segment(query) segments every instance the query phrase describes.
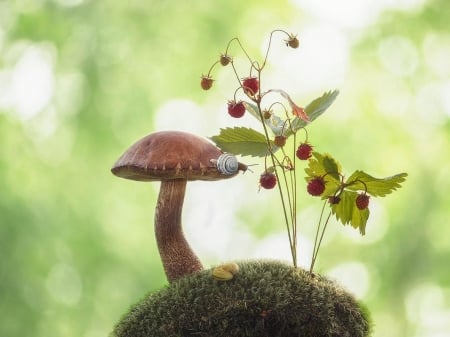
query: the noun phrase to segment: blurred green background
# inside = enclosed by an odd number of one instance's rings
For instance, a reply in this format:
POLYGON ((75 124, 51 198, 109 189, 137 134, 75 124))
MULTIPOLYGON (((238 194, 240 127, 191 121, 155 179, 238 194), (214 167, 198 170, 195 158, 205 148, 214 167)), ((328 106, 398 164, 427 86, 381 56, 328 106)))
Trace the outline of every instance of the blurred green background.
MULTIPOLYGON (((285 48, 282 35, 275 36, 265 83, 288 91, 300 106, 330 89, 340 88, 340 95, 329 111, 309 127, 309 138, 319 151, 331 152, 349 173, 358 168, 380 177, 406 171, 410 174, 403 188, 385 199, 373 201, 366 237, 333 221, 327 233, 315 270, 337 279, 368 304, 375 322, 375 336, 448 336, 450 329, 450 229, 449 225, 450 155, 449 146, 450 124, 450 8, 446 0, 358 1, 318 1, 310 0, 272 1, 188 1, 0 0, 0 283, 0 336, 98 337, 107 335, 122 314, 147 293, 166 285, 153 234, 153 218, 158 186, 116 179, 109 171, 116 158, 135 140, 157 129, 180 129, 208 136, 216 134, 221 126, 251 124, 250 117, 235 121, 227 117, 225 106, 236 85, 228 68, 214 73, 217 80, 210 93, 200 90, 199 80, 233 36, 239 36, 252 55, 261 59, 270 31, 279 27, 298 34, 302 46, 296 51, 285 48)), ((190 183, 184 209, 186 235, 206 266, 232 259, 263 258, 289 259, 287 238, 280 217, 277 194, 258 190, 259 167, 224 184, 190 183)), ((320 202, 301 193, 300 229, 301 236, 300 261, 307 266, 320 202)), ((260 163, 257 159, 244 158, 247 164, 260 163)))

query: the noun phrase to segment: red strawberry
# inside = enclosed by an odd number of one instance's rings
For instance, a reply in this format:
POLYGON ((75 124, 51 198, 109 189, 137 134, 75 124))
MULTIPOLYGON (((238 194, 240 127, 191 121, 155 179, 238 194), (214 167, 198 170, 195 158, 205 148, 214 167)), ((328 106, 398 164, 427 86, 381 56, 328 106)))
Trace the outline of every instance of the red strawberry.
POLYGON ((235 118, 239 118, 243 116, 245 112, 245 107, 242 101, 237 102, 234 100, 232 100, 228 102, 228 112, 230 115, 231 116, 235 118))
POLYGON ((358 209, 363 210, 367 208, 368 208, 370 196, 365 193, 363 193, 358 195, 355 202, 358 209))
POLYGON ((309 159, 312 155, 312 146, 308 143, 301 143, 297 149, 296 154, 297 157, 301 160, 305 160, 309 159))
POLYGON ((202 75, 201 80, 201 86, 203 90, 209 90, 212 86, 214 80, 209 76, 202 75))
POLYGON ((308 193, 312 195, 313 196, 319 196, 324 192, 325 188, 325 182, 323 178, 321 177, 315 177, 308 182, 307 189, 308 193))
POLYGON ((275 174, 265 171, 260 177, 260 186, 265 189, 272 189, 276 186, 277 180, 275 174))
POLYGON ((254 96, 258 93, 259 87, 259 82, 258 78, 254 77, 246 77, 248 78, 244 78, 242 82, 242 86, 244 90, 245 93, 250 96, 254 96))

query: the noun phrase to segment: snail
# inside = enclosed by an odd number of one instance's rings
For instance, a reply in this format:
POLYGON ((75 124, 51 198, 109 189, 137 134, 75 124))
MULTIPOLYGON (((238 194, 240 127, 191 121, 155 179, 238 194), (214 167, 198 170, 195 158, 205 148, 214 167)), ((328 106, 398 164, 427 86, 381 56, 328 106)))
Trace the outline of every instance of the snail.
POLYGON ((238 162, 237 158, 233 155, 229 153, 223 153, 216 159, 210 159, 210 163, 211 163, 217 168, 218 172, 224 175, 228 175, 230 176, 235 174, 239 171, 245 172, 249 169, 248 166, 240 162, 238 162))
POLYGON ((212 272, 212 276, 216 279, 222 281, 228 281, 232 279, 239 271, 239 266, 235 263, 231 262, 229 263, 223 264, 214 268, 212 272))
POLYGON ((231 175, 237 172, 239 168, 239 164, 235 156, 226 152, 218 157, 217 161, 215 164, 219 172, 226 175, 231 175))

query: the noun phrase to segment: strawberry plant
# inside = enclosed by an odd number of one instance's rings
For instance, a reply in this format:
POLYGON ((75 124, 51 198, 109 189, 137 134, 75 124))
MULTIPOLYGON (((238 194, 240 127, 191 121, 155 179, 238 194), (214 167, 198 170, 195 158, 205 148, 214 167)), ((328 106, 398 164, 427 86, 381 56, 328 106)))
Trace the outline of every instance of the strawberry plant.
POLYGON ((319 197, 323 204, 317 227, 310 270, 312 272, 326 228, 332 215, 344 225, 350 225, 364 235, 370 213, 369 204, 369 197, 383 197, 397 189, 406 178, 407 174, 403 173, 383 178, 377 178, 359 169, 346 177, 339 162, 331 155, 325 152, 313 151, 313 146, 308 138, 307 128, 332 105, 338 95, 338 90, 327 91, 306 105, 297 105, 285 89, 271 88, 265 83, 263 74, 266 67, 274 34, 282 34, 286 36, 285 43, 288 48, 297 49, 300 44, 297 36, 281 30, 273 30, 270 35, 268 44, 263 60, 259 61, 251 57, 238 38, 233 38, 227 45, 225 51, 211 67, 207 75, 202 76, 201 87, 208 91, 214 82, 212 73, 216 65, 220 64, 224 67, 230 67, 238 85, 233 98, 228 104, 228 112, 233 117, 243 117, 245 112, 260 122, 260 130, 239 126, 221 129, 220 133, 210 138, 224 151, 235 155, 259 157, 263 158, 264 164, 258 185, 264 189, 273 189, 277 186, 294 266, 298 266, 297 251, 298 233, 297 228, 298 192, 304 189, 312 196, 319 197), (246 73, 240 73, 236 64, 237 60, 231 50, 234 45, 243 53, 244 62, 248 64, 246 73), (280 100, 274 103, 268 98, 278 94, 280 100), (288 140, 295 144, 291 147, 285 145, 288 140), (305 175, 303 180, 299 178, 301 169, 305 175), (299 188, 306 180, 306 187, 299 188))

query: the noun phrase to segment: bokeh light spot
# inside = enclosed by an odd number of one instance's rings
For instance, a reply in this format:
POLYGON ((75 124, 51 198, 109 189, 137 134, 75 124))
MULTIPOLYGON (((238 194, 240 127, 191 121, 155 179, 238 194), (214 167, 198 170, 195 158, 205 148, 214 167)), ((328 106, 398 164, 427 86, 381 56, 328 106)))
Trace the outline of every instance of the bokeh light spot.
MULTIPOLYGON (((40 113, 50 102, 53 95, 54 87, 53 61, 52 48, 48 45, 44 45, 39 46, 35 45, 30 45, 24 52, 17 62, 10 74, 10 83, 9 90, 1 94, 0 102, 7 106, 3 106, 3 108, 12 108, 19 118, 26 121, 40 113)), ((0 87, 5 87, 3 82, 0 87)))
POLYGON ((175 99, 165 102, 157 111, 155 117, 155 128, 158 130, 163 130, 180 129, 198 134, 204 134, 205 123, 202 123, 202 116, 205 112, 197 104, 190 100, 184 99, 175 99))
POLYGON ((438 78, 447 79, 450 77, 450 35, 438 34, 433 32, 426 35, 423 41, 422 46, 422 51, 426 65, 438 78))
POLYGON ((441 337, 448 336, 448 332, 450 331, 450 309, 445 302, 445 298, 446 294, 442 288, 435 284, 422 284, 412 289, 406 297, 405 302, 407 317, 410 322, 418 325, 418 334, 415 336, 430 337, 441 337))
POLYGON ((334 279, 348 289, 351 289, 352 293, 358 298, 363 298, 369 290, 370 284, 370 275, 366 265, 358 261, 350 261, 345 263, 338 265, 327 272, 327 276, 334 279))
POLYGON ((56 302, 69 306, 75 306, 80 300, 82 293, 82 283, 81 278, 77 270, 71 265, 64 263, 57 263, 51 269, 46 281, 46 286, 47 290, 51 296, 56 302))
POLYGON ((381 63, 385 68, 387 70, 394 75, 402 77, 405 76, 412 76, 418 67, 419 58, 417 49, 411 40, 403 36, 392 36, 381 40, 378 46, 378 56, 381 63))

